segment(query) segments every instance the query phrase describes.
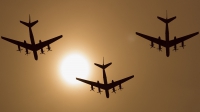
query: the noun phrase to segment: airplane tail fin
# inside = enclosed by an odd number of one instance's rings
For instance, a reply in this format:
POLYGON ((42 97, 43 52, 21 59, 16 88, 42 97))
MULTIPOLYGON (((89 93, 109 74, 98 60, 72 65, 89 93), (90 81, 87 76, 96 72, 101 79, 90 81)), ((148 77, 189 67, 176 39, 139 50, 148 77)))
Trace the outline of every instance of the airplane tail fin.
POLYGON ((94 64, 99 67, 103 69, 105 69, 112 64, 111 62, 105 65, 104 64, 104 57, 103 60, 103 65, 102 65, 95 63, 94 64))
POLYGON ((158 16, 157 18, 165 23, 169 23, 175 19, 177 17, 175 16, 173 17, 168 19, 167 16, 167 10, 166 12, 166 19, 163 18, 158 16))
POLYGON ((157 18, 165 23, 169 23, 175 19, 176 17, 177 16, 167 19, 168 18, 165 19, 161 17, 158 16, 157 18))
POLYGON ((37 20, 33 22, 31 22, 30 15, 29 16, 29 23, 22 21, 19 22, 25 25, 25 26, 30 27, 34 26, 38 21, 39 20, 37 20))

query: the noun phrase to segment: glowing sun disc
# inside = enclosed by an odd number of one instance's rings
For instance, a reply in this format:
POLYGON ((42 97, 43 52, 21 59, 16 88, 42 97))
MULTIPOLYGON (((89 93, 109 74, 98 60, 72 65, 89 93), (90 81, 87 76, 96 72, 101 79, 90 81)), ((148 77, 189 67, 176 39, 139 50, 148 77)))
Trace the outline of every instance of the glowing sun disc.
POLYGON ((82 55, 78 54, 72 54, 70 55, 69 55, 62 61, 60 69, 62 77, 65 81, 71 84, 77 84, 81 81, 76 80, 76 77, 81 78, 87 78, 87 77, 89 73, 89 65, 86 59, 82 55))

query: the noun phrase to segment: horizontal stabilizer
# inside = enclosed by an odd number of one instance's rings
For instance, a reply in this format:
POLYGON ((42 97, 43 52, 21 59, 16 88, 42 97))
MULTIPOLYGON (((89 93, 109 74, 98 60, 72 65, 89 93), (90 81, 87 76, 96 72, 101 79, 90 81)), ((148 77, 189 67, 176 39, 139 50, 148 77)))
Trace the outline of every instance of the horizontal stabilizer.
POLYGON ((109 63, 105 65, 101 65, 96 63, 94 63, 95 65, 103 69, 105 69, 113 63, 109 63))
POLYGON ((168 19, 164 19, 164 18, 158 16, 157 18, 165 23, 169 23, 175 19, 176 17, 176 16, 168 19))
POLYGON ((19 22, 25 25, 25 26, 30 27, 34 26, 38 21, 37 19, 36 21, 29 23, 23 22, 25 21, 21 21, 19 22))

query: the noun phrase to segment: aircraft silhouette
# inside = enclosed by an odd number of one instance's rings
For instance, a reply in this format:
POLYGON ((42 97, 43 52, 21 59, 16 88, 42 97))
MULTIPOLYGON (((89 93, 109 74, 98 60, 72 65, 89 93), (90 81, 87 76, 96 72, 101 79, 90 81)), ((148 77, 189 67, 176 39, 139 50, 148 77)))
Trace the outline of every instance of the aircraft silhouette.
POLYGON ((88 84, 91 85, 91 90, 89 91, 94 91, 95 87, 94 89, 93 86, 98 87, 98 92, 96 92, 101 94, 102 91, 100 90, 103 89, 105 90, 106 97, 109 98, 109 89, 112 89, 114 93, 116 93, 115 86, 118 86, 119 84, 119 90, 123 89, 121 85, 121 84, 134 77, 134 75, 128 77, 114 82, 112 79, 112 82, 108 84, 107 82, 107 78, 106 74, 105 69, 113 63, 109 63, 105 65, 104 64, 104 58, 103 60, 103 65, 102 65, 95 63, 94 64, 99 67, 102 68, 103 72, 103 76, 104 84, 100 83, 99 81, 95 82, 90 81, 79 78, 75 78, 78 80, 88 84))
POLYGON ((167 16, 167 12, 166 15, 166 19, 162 18, 158 16, 157 18, 163 22, 166 23, 165 38, 165 40, 161 40, 160 36, 157 38, 153 37, 137 32, 135 33, 138 35, 150 41, 151 41, 151 45, 150 43, 151 48, 154 48, 154 43, 157 43, 159 45, 158 50, 161 51, 162 51, 161 45, 162 46, 166 48, 166 56, 169 57, 170 53, 170 47, 174 46, 174 50, 173 48, 174 51, 178 50, 176 45, 179 43, 181 43, 181 46, 180 47, 184 48, 185 44, 184 46, 184 41, 190 38, 195 36, 196 35, 200 33, 198 32, 196 32, 185 36, 179 37, 181 38, 176 38, 176 37, 175 35, 174 40, 169 40, 169 32, 168 23, 169 23, 175 19, 176 17, 177 16, 168 19, 167 16))
POLYGON ((62 36, 62 35, 56 37, 45 41, 43 43, 40 39, 38 44, 35 44, 35 42, 31 27, 32 27, 39 21, 37 20, 33 22, 31 22, 31 19, 29 14, 29 23, 23 22, 25 21, 21 21, 19 22, 23 24, 29 28, 29 32, 31 44, 28 44, 24 39, 24 42, 22 42, 15 40, 11 39, 1 36, 1 38, 5 40, 14 44, 18 45, 18 50, 16 50, 21 52, 22 49, 19 47, 23 47, 27 50, 25 51, 26 53, 25 55, 31 54, 27 51, 30 50, 32 50, 34 55, 35 60, 39 60, 38 59, 37 51, 41 49, 41 53, 39 54, 44 54, 44 52, 43 47, 47 46, 47 50, 50 51, 51 51, 51 49, 50 44, 63 37, 62 36))

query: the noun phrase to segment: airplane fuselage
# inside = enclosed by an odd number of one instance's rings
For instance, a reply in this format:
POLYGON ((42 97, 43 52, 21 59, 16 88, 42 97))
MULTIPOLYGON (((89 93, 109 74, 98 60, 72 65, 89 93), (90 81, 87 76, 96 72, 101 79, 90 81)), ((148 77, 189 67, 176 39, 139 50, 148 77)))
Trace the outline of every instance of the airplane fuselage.
MULTIPOLYGON (((104 68, 103 71, 103 75, 104 85, 107 85, 107 78, 106 73, 104 68)), ((109 90, 107 89, 105 89, 105 93, 107 98, 109 98, 109 90)))
POLYGON ((166 29, 165 33, 166 43, 166 56, 169 57, 170 53, 169 40, 169 32, 168 23, 166 23, 166 29))
POLYGON ((33 48, 33 52, 35 60, 38 60, 37 50, 34 49, 35 48, 34 45, 35 47, 35 42, 34 38, 31 27, 29 27, 29 32, 31 44, 33 47, 31 48, 33 48))

